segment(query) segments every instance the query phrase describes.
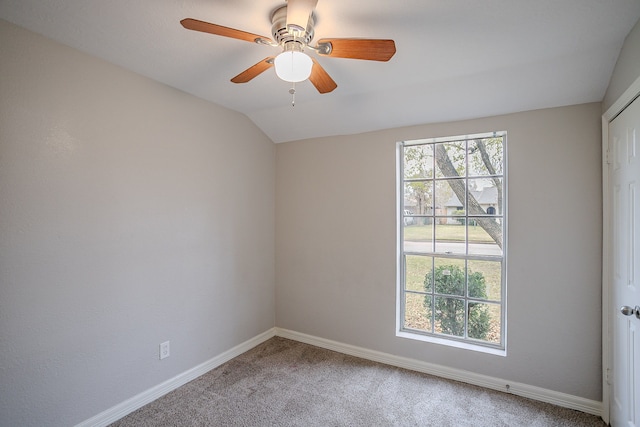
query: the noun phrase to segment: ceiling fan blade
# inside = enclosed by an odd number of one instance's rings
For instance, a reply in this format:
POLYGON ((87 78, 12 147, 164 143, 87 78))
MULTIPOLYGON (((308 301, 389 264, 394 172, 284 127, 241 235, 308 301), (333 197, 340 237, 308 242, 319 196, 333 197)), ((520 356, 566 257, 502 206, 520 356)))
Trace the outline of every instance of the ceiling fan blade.
POLYGON ((312 70, 309 79, 318 91, 318 92, 322 94, 330 92, 337 88, 337 84, 335 82, 317 61, 312 57, 313 63, 312 70))
POLYGON ((231 79, 231 82, 236 83, 244 83, 248 82, 257 76, 273 66, 274 57, 268 57, 250 67, 236 76, 231 79))
POLYGON ((287 0, 287 18, 286 22, 287 28, 292 27, 296 30, 301 31, 305 31, 311 14, 317 5, 318 0, 287 0))
POLYGON ((344 58, 368 60, 383 61, 387 61, 395 54, 396 50, 394 41, 389 39, 363 39, 340 38, 336 39, 322 39, 317 42, 320 49, 318 53, 322 55, 333 57, 344 58), (327 54, 324 50, 326 45, 331 46, 327 54))
POLYGON ((258 40, 263 40, 270 41, 270 39, 266 37, 243 31, 227 27, 190 18, 186 18, 180 21, 183 27, 187 29, 203 32, 226 37, 252 42, 256 42, 258 40))

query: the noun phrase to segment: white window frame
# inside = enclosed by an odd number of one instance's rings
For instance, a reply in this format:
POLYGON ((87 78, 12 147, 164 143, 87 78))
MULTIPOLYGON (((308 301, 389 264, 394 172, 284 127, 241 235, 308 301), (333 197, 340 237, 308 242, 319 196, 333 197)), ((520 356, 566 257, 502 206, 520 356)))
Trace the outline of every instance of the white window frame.
MULTIPOLYGON (((396 336, 421 341, 502 356, 507 356, 507 279, 506 275, 507 267, 507 199, 507 131, 501 131, 459 136, 432 138, 398 142, 396 151, 397 169, 396 203, 397 209, 397 253, 396 336), (404 328, 405 274, 405 255, 414 253, 404 251, 404 226, 405 216, 404 195, 404 147, 412 145, 420 145, 473 140, 471 139, 498 137, 503 137, 503 171, 502 175, 503 183, 502 217, 503 225, 503 234, 501 282, 501 344, 487 343, 461 337, 454 337, 442 334, 436 334, 404 328)), ((441 258, 449 257, 467 260, 480 259, 476 256, 467 253, 454 255, 439 253, 432 251, 423 255, 441 258)), ((474 178, 465 174, 466 179, 474 178)), ((468 246, 468 239, 464 242, 468 246)))

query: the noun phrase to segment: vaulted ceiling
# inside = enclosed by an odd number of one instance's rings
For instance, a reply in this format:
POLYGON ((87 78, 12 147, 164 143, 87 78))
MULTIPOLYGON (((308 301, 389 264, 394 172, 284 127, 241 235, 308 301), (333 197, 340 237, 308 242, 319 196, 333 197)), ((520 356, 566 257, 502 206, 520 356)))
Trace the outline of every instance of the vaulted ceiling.
POLYGON ((291 107, 290 83, 279 80, 271 69, 245 84, 232 84, 229 79, 267 56, 278 54, 280 49, 183 29, 179 20, 189 17, 266 36, 271 36, 271 14, 284 0, 109 0, 0 0, 0 17, 62 43, 217 104, 245 114, 275 142, 354 133, 418 124, 466 119, 550 107, 602 101, 623 41, 640 16, 640 0, 318 0, 314 41, 326 37, 394 38, 398 53, 387 63, 315 56, 339 86, 333 92, 320 95, 308 81, 296 84, 296 106, 291 107))

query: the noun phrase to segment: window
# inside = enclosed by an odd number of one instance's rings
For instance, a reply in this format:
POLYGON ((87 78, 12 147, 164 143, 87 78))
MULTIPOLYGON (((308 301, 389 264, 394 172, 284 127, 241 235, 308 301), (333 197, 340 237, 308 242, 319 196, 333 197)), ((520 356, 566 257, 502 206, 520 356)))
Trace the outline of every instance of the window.
POLYGON ((398 207, 398 335, 406 337, 498 354, 505 354, 505 315, 506 183, 505 166, 506 132, 494 132, 489 134, 408 141, 398 143, 398 168, 399 172, 398 207))

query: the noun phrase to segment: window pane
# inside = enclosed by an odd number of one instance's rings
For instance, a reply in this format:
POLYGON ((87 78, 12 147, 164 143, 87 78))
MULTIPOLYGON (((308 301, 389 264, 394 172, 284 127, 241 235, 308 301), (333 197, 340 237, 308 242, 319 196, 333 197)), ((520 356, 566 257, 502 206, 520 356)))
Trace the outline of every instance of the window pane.
POLYGON ((404 177, 409 179, 414 178, 433 178, 433 144, 428 145, 408 146, 404 148, 404 177))
POLYGON ((431 317, 431 296, 422 294, 406 293, 405 296, 405 306, 404 327, 414 329, 423 330, 428 332, 432 332, 431 317))
POLYGON ((433 215, 433 204, 434 200, 433 193, 433 181, 413 181, 404 183, 404 206, 405 214, 412 215, 433 215))
POLYGON ((474 140, 468 142, 468 147, 469 176, 478 176, 502 174, 502 170, 503 149, 502 138, 483 138, 474 140))
POLYGON ((410 225, 405 225, 403 229, 404 236, 403 249, 406 252, 433 252, 433 225, 428 223, 431 218, 414 218, 414 224, 410 225), (426 222, 428 224, 421 224, 426 222))
POLYGON ((430 285, 433 280, 426 280, 427 274, 431 274, 432 268, 432 257, 413 255, 405 255, 405 290, 424 292, 425 291, 430 292, 431 290, 430 285), (425 280, 430 287, 425 288, 425 280))
POLYGON ((502 250, 494 238, 499 242, 502 242, 503 232, 502 222, 500 218, 474 217, 468 219, 469 224, 467 228, 469 244, 468 247, 468 253, 474 255, 494 255, 498 256, 502 255, 502 250), (493 233, 490 235, 488 231, 489 230, 493 233))
POLYGON ((463 214, 466 208, 464 179, 453 179, 449 180, 440 180, 435 182, 435 202, 436 215, 444 215, 451 216, 463 214), (461 200, 456 194, 455 189, 462 195, 461 200))
POLYGON ((435 330, 440 333, 457 336, 464 336, 464 321, 465 303, 463 299, 442 297, 435 297, 435 330))
POLYGON ((435 144, 436 174, 436 178, 447 177, 451 177, 466 176, 466 162, 465 149, 466 145, 464 141, 460 142, 455 142, 435 144))
POLYGON ((460 259, 436 258, 434 260, 435 270, 434 274, 435 292, 439 294, 464 296, 465 284, 466 280, 465 275, 465 261, 460 259))
MULTIPOLYGON (((484 244, 492 244, 496 242, 492 238, 482 226, 489 222, 487 218, 478 218, 470 217, 468 219, 467 234, 469 243, 484 244)), ((492 221, 497 223, 498 226, 500 224, 493 220, 492 221)))
POLYGON ((466 238, 466 226, 459 222, 465 219, 457 218, 438 218, 439 222, 445 222, 436 224, 435 229, 436 236, 435 251, 440 253, 463 254, 466 252, 466 246, 465 242, 466 238))
POLYGON ((469 280, 468 287, 468 296, 474 298, 482 298, 497 301, 501 301, 501 272, 502 266, 501 262, 477 260, 468 260, 468 267, 469 280))
POLYGON ((502 197, 502 178, 493 178, 491 179, 470 179, 468 183, 469 192, 468 196, 468 215, 501 215, 502 197))
POLYGON ((500 305, 496 304, 489 304, 469 302, 469 319, 468 334, 469 338, 482 340, 500 345, 501 321, 501 313, 500 305))

